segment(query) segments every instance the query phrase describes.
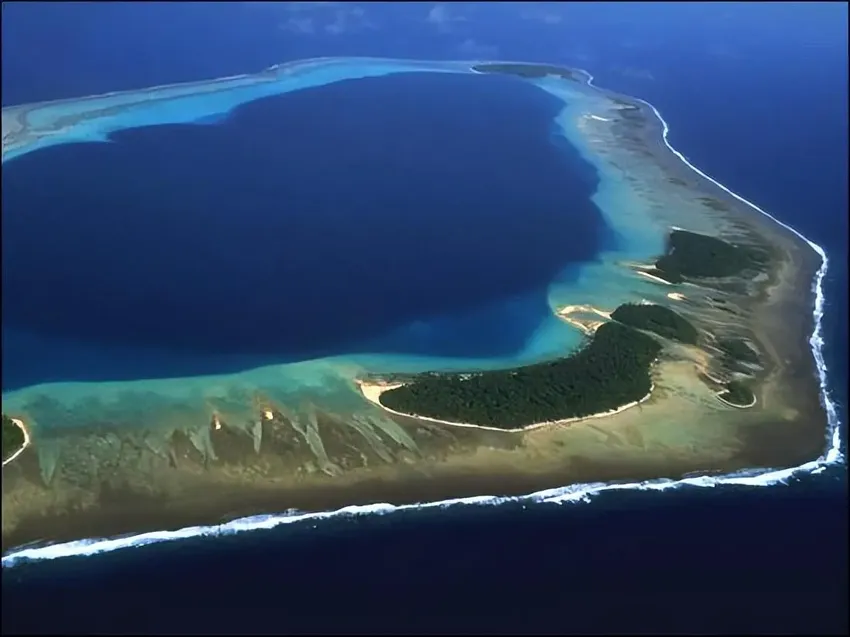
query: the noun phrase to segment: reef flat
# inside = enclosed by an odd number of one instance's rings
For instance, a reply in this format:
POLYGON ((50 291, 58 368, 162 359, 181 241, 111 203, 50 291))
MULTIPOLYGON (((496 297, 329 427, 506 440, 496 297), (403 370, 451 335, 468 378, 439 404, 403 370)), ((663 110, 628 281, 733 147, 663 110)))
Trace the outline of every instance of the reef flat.
POLYGON ((577 279, 552 281, 548 294, 553 317, 514 360, 487 361, 416 358, 366 353, 249 370, 233 375, 123 382, 44 384, 3 394, 3 413, 26 428, 29 444, 3 468, 2 550, 34 542, 53 542, 207 524, 264 512, 323 511, 357 504, 430 502, 482 494, 517 495, 572 484, 729 473, 748 468, 796 466, 821 456, 830 427, 812 349, 816 313, 813 283, 823 275, 822 257, 801 237, 692 170, 666 143, 666 126, 650 104, 595 87, 585 71, 510 62, 430 62, 333 57, 275 66, 258 74, 3 109, 3 162, 58 143, 104 141, 116 130, 160 123, 194 123, 256 99, 343 80, 405 72, 508 73, 561 99, 565 105, 556 122, 561 133, 598 170, 599 187, 594 200, 619 241, 596 262, 583 266, 577 279), (614 321, 647 346, 646 382, 607 404, 565 413, 544 399, 546 426, 524 428, 525 421, 452 422, 451 418, 414 416, 382 404, 380 393, 447 376, 457 385, 461 376, 524 371, 530 365, 552 365, 576 355, 587 339, 612 331, 614 321))

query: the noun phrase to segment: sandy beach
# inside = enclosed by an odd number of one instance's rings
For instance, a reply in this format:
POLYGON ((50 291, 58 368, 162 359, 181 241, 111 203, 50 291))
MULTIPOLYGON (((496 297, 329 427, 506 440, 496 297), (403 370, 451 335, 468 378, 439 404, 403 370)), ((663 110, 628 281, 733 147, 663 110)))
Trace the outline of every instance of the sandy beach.
POLYGON ((609 417, 621 413, 646 401, 651 397, 653 387, 641 400, 630 402, 610 411, 579 417, 534 423, 520 428, 510 429, 450 421, 400 412, 387 407, 380 402, 380 396, 386 392, 405 385, 402 383, 394 383, 386 384, 365 382, 357 380, 356 383, 364 397, 371 403, 392 414, 398 416, 450 426, 501 432, 520 433, 531 431, 545 427, 562 426, 587 420, 609 417))
POLYGON ((8 465, 21 455, 29 446, 31 442, 30 434, 27 428, 21 420, 16 418, 9 419, 21 430, 23 437, 23 442, 21 447, 13 454, 2 462, 3 467, 4 466, 8 465))

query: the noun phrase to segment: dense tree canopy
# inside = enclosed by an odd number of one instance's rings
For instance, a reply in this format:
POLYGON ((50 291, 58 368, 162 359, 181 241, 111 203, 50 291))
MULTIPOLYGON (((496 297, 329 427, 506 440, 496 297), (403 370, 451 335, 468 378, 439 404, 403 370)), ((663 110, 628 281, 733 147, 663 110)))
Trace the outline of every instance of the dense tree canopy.
POLYGON ((698 333, 695 327, 688 321, 672 310, 662 305, 650 304, 623 304, 612 313, 611 318, 619 322, 629 326, 653 332, 663 337, 689 344, 697 344, 698 333))
POLYGON ((467 374, 425 374, 405 386, 385 392, 380 399, 383 405, 399 412, 451 421, 511 429, 519 428, 535 423, 590 415, 612 410, 645 397, 651 389, 650 367, 661 351, 661 346, 654 338, 615 322, 601 325, 589 343, 570 357, 551 362, 505 370, 467 374))
POLYGON ((766 251, 755 247, 737 246, 715 237, 679 230, 675 230, 670 233, 667 253, 655 263, 656 268, 664 279, 676 283, 680 282, 685 278, 726 277, 738 275, 747 270, 762 271, 768 263, 769 257, 766 251))

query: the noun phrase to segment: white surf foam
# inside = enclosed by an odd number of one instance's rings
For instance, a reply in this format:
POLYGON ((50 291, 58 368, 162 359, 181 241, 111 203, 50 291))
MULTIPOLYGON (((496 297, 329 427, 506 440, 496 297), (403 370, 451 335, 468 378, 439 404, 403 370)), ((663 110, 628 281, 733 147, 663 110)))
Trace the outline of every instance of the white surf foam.
MULTIPOLYGON (((668 140, 669 126, 655 106, 643 100, 638 100, 652 109, 663 126, 663 140, 668 149, 692 170, 740 201, 792 232, 809 245, 823 259, 813 284, 815 299, 813 316, 815 327, 809 341, 818 376, 822 403, 827 415, 826 449, 819 458, 795 467, 780 469, 752 469, 719 476, 688 477, 677 480, 663 479, 617 484, 589 483, 551 489, 517 497, 479 496, 435 502, 396 506, 387 503, 347 507, 331 512, 305 513, 297 511, 275 514, 251 516, 212 526, 195 526, 172 531, 157 531, 119 538, 81 540, 40 547, 20 548, 2 557, 2 566, 7 567, 21 561, 49 560, 61 557, 91 555, 155 543, 204 536, 228 535, 258 529, 270 529, 280 525, 339 517, 388 514, 393 512, 468 505, 491 506, 512 502, 555 503, 587 503, 595 496, 606 491, 632 490, 637 491, 661 491, 686 488, 711 488, 727 485, 763 487, 786 483, 796 475, 821 473, 829 466, 843 463, 841 435, 836 405, 829 397, 826 366, 823 354, 822 322, 824 311, 823 281, 828 267, 827 255, 822 248, 791 227, 727 188, 690 163, 668 140)), ((593 86, 593 75, 584 71, 588 77, 587 84, 593 86)))

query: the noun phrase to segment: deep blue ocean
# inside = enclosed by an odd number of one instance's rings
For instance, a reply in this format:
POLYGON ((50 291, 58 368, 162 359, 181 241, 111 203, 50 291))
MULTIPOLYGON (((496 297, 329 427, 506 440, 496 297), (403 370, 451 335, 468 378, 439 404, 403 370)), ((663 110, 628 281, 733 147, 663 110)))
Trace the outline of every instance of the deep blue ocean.
POLYGON ((163 125, 119 131, 105 144, 67 144, 24 155, 4 167, 3 207, 27 212, 3 220, 4 390, 50 380, 122 380, 220 373, 350 351, 391 352, 460 357, 506 357, 518 351, 550 311, 546 299, 547 285, 569 265, 593 259, 607 232, 600 215, 589 199, 597 185, 596 172, 569 145, 554 142, 553 120, 563 106, 556 98, 509 78, 417 73, 344 82, 251 102, 202 125, 163 125), (507 299, 515 300, 494 313, 489 307, 507 299))
MULTIPOLYGON (((183 353, 136 359, 126 375, 146 364, 204 374, 211 364, 226 368, 269 355, 261 338, 277 338, 274 353, 291 357, 371 343, 392 351, 412 344, 380 338, 377 327, 439 314, 461 299, 480 304, 495 298, 518 297, 515 335, 472 334, 419 345, 462 356, 517 349, 535 318, 531 302, 548 276, 571 259, 589 258, 607 238, 586 200, 595 176, 547 139, 548 100, 541 94, 454 78, 412 76, 332 86, 247 105, 227 119, 202 126, 125 130, 113 144, 55 148, 4 166, 3 203, 16 195, 64 229, 57 249, 71 250, 70 236, 88 248, 68 253, 75 268, 26 264, 42 277, 73 276, 102 259, 125 258, 126 268, 100 280, 102 293, 132 274, 132 259, 184 271, 172 286, 115 298, 121 321, 181 286, 197 296, 173 301, 200 309, 230 312, 249 307, 253 332, 238 324, 183 344, 183 353), (371 160, 401 180, 414 178, 402 166, 386 165, 404 143, 422 154, 409 158, 422 168, 445 148, 459 149, 457 181, 437 183, 429 201, 410 202, 442 223, 465 224, 502 255, 535 254, 507 273, 498 258, 471 252, 465 237, 443 236, 422 225, 428 244, 405 236, 407 227, 392 211, 346 200, 337 208, 319 188, 316 226, 281 229, 279 194, 289 186, 302 197, 309 182, 302 176, 351 157, 354 134, 372 140, 368 121, 380 121, 384 143, 368 145, 371 160), (90 242, 115 216, 111 205, 167 215, 167 188, 187 189, 187 176, 211 169, 240 180, 229 155, 182 161, 207 144, 237 149, 261 118, 303 150, 299 155, 265 137, 241 152, 239 170, 272 171, 263 203, 235 223, 214 188, 226 184, 197 183, 184 214, 221 223, 150 255, 90 242), (315 267, 326 294, 354 294, 333 259, 350 259, 398 302, 365 308, 369 318, 346 333, 327 330, 326 299, 304 286, 281 291, 297 315, 312 312, 319 324, 295 324, 299 339, 265 332, 264 298, 247 295, 230 268, 246 259, 272 259, 288 278, 291 267, 315 267), (384 266, 404 260, 404 275, 414 278, 436 249, 446 256, 428 264, 457 276, 456 289, 417 279, 417 295, 408 299, 384 266), (181 257, 185 249, 220 265, 222 280, 204 287, 181 257), (362 237, 364 253, 355 256, 350 213, 367 217, 387 235, 362 237), (80 181, 98 161, 115 171, 109 184, 80 181), (156 190, 126 177, 137 167, 161 172, 156 190), (479 208, 499 197, 504 214, 486 214, 494 232, 485 235, 479 208), (548 193, 516 216, 535 179, 548 193), (39 171, 40 191, 10 189, 13 169, 25 185, 39 171), (249 253, 223 252, 207 242, 216 233, 249 253), (423 109, 417 95, 439 85, 446 93, 423 109), (316 239, 323 250, 275 236, 293 232, 316 239), (302 146, 318 133, 333 158, 302 146), (521 146, 525 126, 539 128, 539 144, 521 146), (477 175, 500 175, 490 181, 466 182, 472 156, 477 175), (486 140, 481 132, 501 121, 504 138, 486 140), (558 232, 535 232, 536 224, 565 224, 558 232), (515 200, 506 175, 524 183, 515 200), (74 205, 74 219, 58 219, 59 210, 74 205), (427 136, 412 124, 432 117, 427 136), (286 110, 301 119, 296 124, 275 115, 286 110), (501 98, 481 110, 490 90, 501 98), (563 232, 576 241, 567 255, 563 232), (238 301, 224 304, 225 289, 238 301)), ((2 571, 3 630, 81 632, 348 632, 374 630, 416 632, 782 632, 788 634, 847 632, 847 472, 834 468, 783 487, 606 493, 588 504, 452 508, 301 525, 239 536, 164 544, 94 557, 21 566, 2 571)), ((685 4, 553 5, 539 3, 350 5, 332 3, 154 4, 4 3, 2 27, 2 103, 8 105, 254 71, 281 61, 321 55, 365 55, 444 59, 482 57, 559 62, 588 68, 602 85, 652 101, 671 126, 670 141, 698 167, 819 243, 830 255, 825 332, 832 394, 846 423, 847 377, 847 8, 845 4, 685 4)), ((3 388, 54 375, 115 374, 123 353, 144 340, 149 351, 169 349, 180 336, 172 317, 133 343, 75 301, 79 316, 39 316, 36 296, 30 309, 3 310, 3 388), (31 329, 37 323, 45 360, 23 365, 8 382, 7 358, 16 356, 6 330, 17 325, 31 329), (55 339, 75 340, 56 361, 55 339)), ((350 194, 401 204, 405 190, 367 184, 368 171, 351 170, 350 194)), ((151 233, 163 218, 145 218, 131 232, 151 233)), ((6 296, 8 246, 3 242, 3 292, 6 296)), ((97 291, 76 286, 63 291, 72 298, 97 291)), ((130 233, 124 222, 110 231, 130 233)))

